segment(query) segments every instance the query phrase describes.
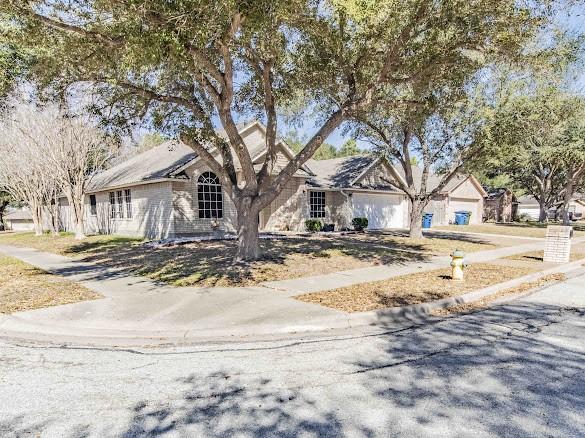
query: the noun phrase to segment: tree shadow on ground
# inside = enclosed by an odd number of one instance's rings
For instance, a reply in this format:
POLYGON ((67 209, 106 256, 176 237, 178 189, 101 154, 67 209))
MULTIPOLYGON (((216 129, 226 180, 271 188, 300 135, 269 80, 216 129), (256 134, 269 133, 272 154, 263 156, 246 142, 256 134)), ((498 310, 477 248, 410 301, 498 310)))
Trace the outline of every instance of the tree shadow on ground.
POLYGON ((120 435, 125 438, 162 435, 176 433, 182 436, 218 436, 289 437, 306 436, 337 437, 342 434, 342 427, 334 412, 320 408, 316 402, 300 395, 297 391, 274 388, 269 379, 258 378, 245 383, 226 372, 219 372, 206 376, 198 376, 194 374, 176 383, 185 388, 182 397, 178 400, 170 400, 164 403, 143 401, 134 405, 132 409, 133 415, 128 429, 120 435))
MULTIPOLYGON (((364 388, 376 396, 389 402, 390 417, 398 419, 405 415, 416 416, 415 430, 433 430, 434 425, 451 424, 450 435, 480 432, 489 436, 585 436, 585 423, 582 416, 585 411, 585 351, 572 348, 567 343, 567 338, 582 339, 585 335, 584 310, 531 303, 517 303, 497 306, 483 311, 451 318, 399 333, 386 335, 381 341, 379 354, 374 359, 366 357, 354 363, 358 367, 355 373, 363 376, 364 388), (557 331, 558 323, 563 323, 562 333, 557 331)), ((380 324, 386 321, 381 317, 380 324)))
POLYGON ((295 238, 260 240, 263 256, 261 260, 249 263, 233 263, 237 242, 227 240, 202 242, 172 247, 152 248, 130 243, 108 246, 84 246, 80 249, 75 248, 71 251, 86 254, 82 261, 96 266, 97 278, 128 274, 144 275, 154 280, 181 286, 245 286, 272 280, 317 275, 376 265, 398 265, 429 260, 431 256, 420 242, 409 244, 374 237, 353 237, 337 236, 324 238, 295 238))

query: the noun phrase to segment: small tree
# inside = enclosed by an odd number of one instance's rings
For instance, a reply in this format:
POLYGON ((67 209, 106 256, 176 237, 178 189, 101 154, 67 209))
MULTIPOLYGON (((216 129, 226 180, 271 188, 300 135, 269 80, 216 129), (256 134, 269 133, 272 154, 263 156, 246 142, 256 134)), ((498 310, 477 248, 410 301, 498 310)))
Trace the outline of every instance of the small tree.
POLYGON ((417 239, 422 238, 422 216, 425 208, 433 197, 439 194, 443 189, 480 150, 481 146, 475 140, 475 135, 481 125, 475 109, 470 99, 463 99, 454 104, 445 104, 441 107, 436 105, 419 108, 415 110, 406 109, 402 111, 386 108, 364 115, 355 126, 356 133, 359 138, 373 145, 375 151, 402 169, 402 176, 393 165, 389 168, 392 178, 390 183, 406 194, 411 203, 409 226, 409 237, 417 239), (432 188, 429 184, 429 178, 432 172, 440 173, 440 179, 432 188), (421 168, 420 182, 413 173, 413 158, 421 168))
POLYGON ((38 123, 45 126, 45 137, 48 156, 50 165, 55 171, 54 176, 60 189, 67 198, 73 218, 76 239, 85 239, 85 193, 88 185, 95 174, 104 168, 105 163, 111 158, 113 149, 112 144, 103 132, 93 126, 89 121, 79 117, 69 117, 65 112, 54 110, 37 111, 33 113, 38 123))

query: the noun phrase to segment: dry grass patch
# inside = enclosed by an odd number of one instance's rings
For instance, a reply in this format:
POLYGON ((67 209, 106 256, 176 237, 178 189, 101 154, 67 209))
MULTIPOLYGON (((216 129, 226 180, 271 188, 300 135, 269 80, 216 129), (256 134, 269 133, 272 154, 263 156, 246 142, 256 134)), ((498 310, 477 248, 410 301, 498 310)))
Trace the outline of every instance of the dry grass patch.
POLYGON ((544 276, 537 280, 523 283, 515 287, 509 288, 483 298, 479 300, 446 308, 436 309, 431 312, 434 316, 447 316, 452 314, 465 313, 470 313, 479 310, 488 306, 497 300, 506 297, 518 295, 536 288, 540 288, 556 282, 563 281, 567 278, 564 273, 557 273, 544 276))
POLYGON ((516 278, 534 271, 529 268, 521 267, 503 266, 486 263, 481 263, 468 266, 465 272, 465 280, 461 282, 451 281, 450 276, 450 269, 446 268, 394 277, 388 280, 360 284, 328 291, 301 295, 296 297, 300 301, 317 304, 346 312, 359 312, 370 311, 384 308, 404 306, 432 301, 462 294, 516 278))
POLYGON ((55 275, 50 274, 14 258, 6 256, 0 256, 0 313, 10 313, 59 305, 100 298, 102 296, 82 286, 55 275))
MULTIPOLYGON (((528 223, 496 224, 490 223, 466 225, 453 225, 433 227, 432 229, 465 232, 507 235, 511 236, 530 237, 544 238, 546 235, 546 228, 548 224, 543 224, 535 222, 526 222, 528 223)), ((585 225, 581 224, 573 224, 573 227, 575 236, 585 236, 585 225)))
MULTIPOLYGON (((509 260, 523 261, 536 262, 544 262, 544 251, 533 251, 531 252, 527 252, 513 255, 505 257, 504 259, 509 260)), ((576 261, 578 260, 585 259, 585 252, 579 252, 571 251, 570 258, 570 262, 576 261)))
POLYGON ((83 256, 97 252, 110 250, 116 247, 138 243, 143 241, 143 239, 134 238, 109 235, 101 235, 89 236, 82 240, 76 240, 73 233, 61 232, 57 236, 47 233, 40 236, 36 236, 31 232, 18 232, 16 233, 0 233, 0 244, 11 245, 21 247, 27 247, 36 249, 40 251, 75 257, 83 256))
POLYGON ((389 265, 423 261, 436 254, 446 255, 457 249, 470 252, 493 248, 494 245, 480 238, 451 236, 412 240, 400 232, 372 233, 341 236, 337 235, 269 240, 261 240, 262 259, 252 263, 241 264, 232 263, 237 248, 235 241, 209 241, 179 246, 154 249, 140 245, 141 240, 114 236, 92 236, 82 241, 76 241, 70 233, 63 233, 58 236, 45 235, 37 238, 31 233, 15 233, 0 235, 0 243, 32 248, 74 257, 106 267, 143 276, 177 286, 246 286, 274 280, 297 278, 330 273, 377 265, 389 265))

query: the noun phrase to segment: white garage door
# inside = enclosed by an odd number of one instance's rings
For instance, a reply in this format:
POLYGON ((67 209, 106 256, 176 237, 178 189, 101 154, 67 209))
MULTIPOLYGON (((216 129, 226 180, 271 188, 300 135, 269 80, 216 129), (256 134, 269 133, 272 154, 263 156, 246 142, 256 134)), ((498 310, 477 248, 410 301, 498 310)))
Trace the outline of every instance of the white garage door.
POLYGON ((8 222, 8 225, 11 230, 16 231, 30 231, 34 229, 34 225, 33 225, 32 221, 20 220, 13 220, 8 222))
POLYGON ((455 220, 455 211, 470 211, 471 213, 470 223, 474 223, 476 224, 482 222, 482 215, 479 211, 479 207, 480 203, 478 201, 474 200, 455 198, 451 198, 449 204, 449 211, 450 213, 448 218, 451 222, 455 220))
POLYGON ((404 228, 404 204, 402 196, 381 194, 374 194, 354 193, 352 198, 353 200, 353 213, 354 217, 364 217, 368 218, 368 228, 373 229, 404 228))

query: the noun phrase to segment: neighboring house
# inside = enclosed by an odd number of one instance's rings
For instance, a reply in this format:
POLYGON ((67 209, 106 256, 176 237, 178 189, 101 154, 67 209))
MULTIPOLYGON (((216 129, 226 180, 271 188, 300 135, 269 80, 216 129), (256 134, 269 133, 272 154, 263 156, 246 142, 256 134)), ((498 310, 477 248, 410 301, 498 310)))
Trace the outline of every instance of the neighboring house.
POLYGON ((484 200, 483 221, 510 222, 517 216, 518 202, 513 192, 507 188, 496 188, 488 190, 488 193, 484 200))
MULTIPOLYGON (((91 182, 86 199, 88 233, 118 234, 162 238, 216 232, 220 234, 235 231, 237 222, 235 207, 218 179, 192 149, 178 142, 170 141, 119 164, 96 176, 91 182)), ((328 160, 309 160, 304 167, 297 171, 274 201, 260 213, 260 229, 270 231, 304 231, 306 219, 313 218, 319 219, 325 224, 334 224, 337 230, 350 227, 353 217, 368 217, 371 229, 404 228, 408 226, 409 203, 405 195, 392 185, 387 161, 373 156, 360 155, 328 160)), ((483 196, 481 187, 473 177, 459 177, 452 181, 435 202, 441 203, 442 213, 435 218, 438 225, 453 220, 455 210, 463 209, 472 211, 472 221, 481 220, 483 196)), ((260 123, 255 122, 240 128, 240 133, 259 171, 265 156, 265 129, 260 123)), ((280 140, 278 158, 274 170, 275 175, 294 157, 294 152, 280 140)), ((61 201, 61 221, 65 229, 72 230, 71 212, 64 197, 61 201)))
MULTIPOLYGON (((517 215, 520 216, 524 215, 529 217, 533 220, 538 220, 540 209, 538 201, 532 195, 526 195, 518 198, 518 204, 517 215)), ((579 193, 575 193, 570 202, 568 207, 571 218, 582 219, 585 215, 585 195, 579 193)), ((548 214, 549 219, 553 219, 557 218, 557 214, 560 210, 562 203, 558 203, 549 209, 548 214)))
MULTIPOLYGON (((425 213, 433 213, 432 225, 446 225, 455 222, 455 211, 466 211, 471 212, 470 223, 475 224, 482 222, 484 198, 487 194, 477 179, 472 175, 457 175, 449 181, 442 190, 433 197, 425 209, 425 213)), ((430 172, 427 181, 427 192, 435 189, 440 183, 442 179, 441 175, 430 172)), ((413 179, 417 192, 420 191, 422 176, 422 169, 414 164, 411 168, 413 179)), ((404 172, 401 166, 397 166, 396 169, 398 174, 404 178, 404 172)))
POLYGON ((4 215, 4 221, 6 225, 6 230, 19 231, 30 231, 34 230, 34 226, 31 214, 29 210, 25 208, 21 208, 10 211, 4 215))

